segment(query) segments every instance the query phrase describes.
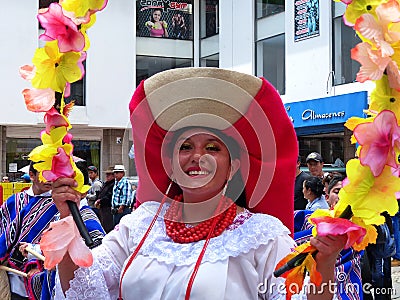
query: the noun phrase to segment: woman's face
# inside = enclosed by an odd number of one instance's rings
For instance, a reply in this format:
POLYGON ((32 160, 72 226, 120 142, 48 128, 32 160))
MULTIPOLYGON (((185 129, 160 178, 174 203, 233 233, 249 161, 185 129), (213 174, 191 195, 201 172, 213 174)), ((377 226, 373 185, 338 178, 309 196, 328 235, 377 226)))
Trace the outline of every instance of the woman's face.
POLYGON ((152 15, 154 20, 154 21, 158 22, 156 21, 160 21, 161 17, 161 11, 157 10, 155 11, 154 11, 152 15))
POLYGON ((338 181, 332 188, 330 192, 329 191, 328 203, 331 208, 332 208, 335 206, 339 199, 338 194, 341 188, 343 187, 342 182, 343 181, 338 181))
MULTIPOLYGON (((174 153, 172 162, 173 172, 173 177, 184 192, 184 196, 187 195, 197 199, 207 200, 216 195, 224 188, 225 184, 238 169, 240 164, 238 158, 231 163, 229 151, 223 142, 209 131, 202 129, 190 129, 179 136, 174 147, 174 153)), ((184 200, 190 201, 189 198, 184 200)))

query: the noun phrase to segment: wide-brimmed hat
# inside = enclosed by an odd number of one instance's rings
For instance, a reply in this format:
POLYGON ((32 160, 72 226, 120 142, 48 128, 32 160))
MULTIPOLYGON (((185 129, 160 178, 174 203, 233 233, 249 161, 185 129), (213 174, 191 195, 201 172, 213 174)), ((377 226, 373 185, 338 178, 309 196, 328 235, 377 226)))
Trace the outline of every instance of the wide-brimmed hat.
POLYGON ((114 167, 113 166, 109 166, 106 170, 103 171, 103 173, 109 174, 114 172, 114 167))
MULTIPOLYGON (((265 79, 233 71, 214 68, 182 68, 161 72, 142 82, 136 90, 130 103, 131 118, 135 151, 135 161, 137 172, 141 182, 136 194, 137 200, 141 202, 156 200, 160 201, 170 182, 168 164, 163 157, 163 148, 169 133, 188 126, 203 127, 217 129, 236 140, 240 147, 241 173, 245 187, 247 208, 254 212, 268 213, 279 218, 289 229, 293 229, 293 189, 289 183, 294 183, 297 156, 298 152, 295 131, 276 89, 265 79)), ((171 192, 168 197, 173 198, 175 192, 171 192)))
POLYGON ((125 165, 120 164, 116 164, 113 169, 113 172, 126 172, 126 170, 124 166, 125 165))

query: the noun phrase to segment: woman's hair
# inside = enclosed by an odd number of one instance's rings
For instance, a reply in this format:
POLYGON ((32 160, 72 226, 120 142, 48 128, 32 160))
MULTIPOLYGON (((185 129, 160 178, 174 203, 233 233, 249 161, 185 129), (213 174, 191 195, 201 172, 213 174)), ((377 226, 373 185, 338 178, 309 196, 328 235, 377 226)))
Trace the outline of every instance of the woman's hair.
POLYGON ((331 172, 323 178, 322 183, 325 184, 329 185, 330 181, 335 177, 342 177, 344 176, 340 173, 336 171, 332 171, 334 172, 331 172))
POLYGON ((304 185, 307 189, 311 189, 311 190, 317 198, 321 197, 324 193, 325 195, 324 189, 324 185, 319 177, 314 176, 310 176, 312 177, 308 178, 304 181, 304 185))
POLYGON ((151 22, 153 22, 154 24, 155 21, 153 17, 154 12, 159 11, 162 16, 162 10, 157 8, 155 9, 151 12, 151 20, 150 18, 151 22))
POLYGON ((333 187, 339 182, 343 181, 343 176, 339 175, 337 175, 333 177, 330 181, 327 189, 327 193, 329 194, 333 187))
MULTIPOLYGON (((172 157, 173 153, 174 146, 176 145, 178 137, 184 132, 194 128, 207 130, 217 137, 224 143, 227 148, 230 155, 231 160, 240 159, 240 148, 236 140, 218 130, 212 128, 204 127, 185 127, 174 132, 171 140, 169 144, 171 146, 169 149, 169 156, 172 157)), ((225 195, 234 201, 238 206, 242 207, 246 207, 246 196, 244 186, 245 186, 239 169, 228 183, 227 188, 225 195)))

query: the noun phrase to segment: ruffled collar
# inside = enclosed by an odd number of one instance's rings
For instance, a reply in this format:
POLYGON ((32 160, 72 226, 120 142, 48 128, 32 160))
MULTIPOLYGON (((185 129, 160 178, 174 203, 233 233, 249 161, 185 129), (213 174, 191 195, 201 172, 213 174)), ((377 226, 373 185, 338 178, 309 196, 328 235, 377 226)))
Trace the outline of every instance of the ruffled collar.
MULTIPOLYGON (((276 218, 265 214, 253 214, 246 210, 237 215, 234 221, 222 235, 211 239, 204 256, 203 261, 212 262, 223 261, 230 257, 236 257, 257 248, 261 245, 267 244, 272 240, 279 236, 289 234, 289 230, 276 218)), ((204 240, 196 243, 181 244, 173 242, 166 234, 164 221, 162 217, 170 205, 166 203, 162 208, 160 216, 156 221, 153 228, 140 251, 141 255, 147 256, 161 262, 168 264, 173 264, 177 266, 190 265, 195 263, 199 255, 204 244, 204 240)), ((158 202, 149 201, 142 204, 137 210, 124 220, 126 224, 130 229, 130 241, 134 246, 130 250, 132 253, 146 231, 155 213, 159 206, 158 202)))

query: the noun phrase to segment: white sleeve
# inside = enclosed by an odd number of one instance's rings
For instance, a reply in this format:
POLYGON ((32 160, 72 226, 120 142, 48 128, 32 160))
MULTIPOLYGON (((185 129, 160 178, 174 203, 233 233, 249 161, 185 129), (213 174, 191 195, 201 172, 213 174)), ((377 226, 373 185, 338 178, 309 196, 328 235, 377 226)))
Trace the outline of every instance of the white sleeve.
POLYGON ((60 299, 79 300, 81 299, 96 300, 102 299, 107 300, 116 299, 118 296, 118 286, 120 270, 104 252, 102 253, 98 253, 94 258, 94 262, 92 266, 88 268, 80 268, 76 270, 74 279, 70 281, 70 289, 66 291, 66 295, 64 296, 58 276, 56 276, 55 296, 55 300, 60 299))
POLYGON ((104 299, 118 299, 118 294, 119 280, 123 264, 130 254, 128 243, 129 238, 130 218, 125 216, 121 221, 118 227, 104 237, 102 245, 97 247, 92 250, 94 261, 92 266, 88 268, 78 268, 75 272, 75 277, 70 282, 70 289, 66 291, 66 296, 65 298, 61 288, 60 280, 56 275, 55 299, 74 299, 78 300, 83 299, 95 300, 104 299))

